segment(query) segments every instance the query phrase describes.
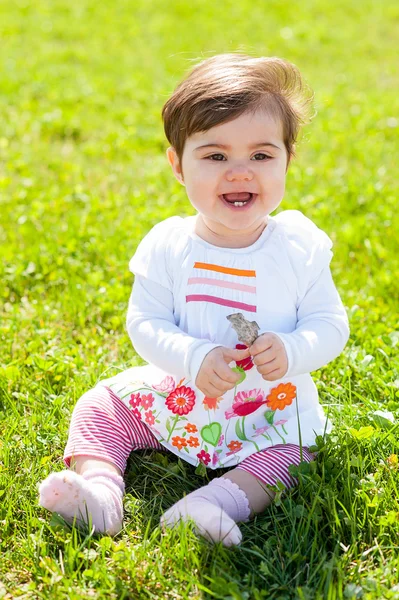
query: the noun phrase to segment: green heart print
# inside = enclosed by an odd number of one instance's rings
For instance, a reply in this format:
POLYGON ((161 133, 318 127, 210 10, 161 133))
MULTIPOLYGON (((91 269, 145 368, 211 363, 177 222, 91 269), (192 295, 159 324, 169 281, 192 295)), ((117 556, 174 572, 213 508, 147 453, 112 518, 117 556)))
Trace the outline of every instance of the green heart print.
POLYGON ((216 447, 220 437, 222 428, 219 422, 214 422, 210 424, 203 427, 200 432, 203 440, 208 443, 215 447, 216 447))

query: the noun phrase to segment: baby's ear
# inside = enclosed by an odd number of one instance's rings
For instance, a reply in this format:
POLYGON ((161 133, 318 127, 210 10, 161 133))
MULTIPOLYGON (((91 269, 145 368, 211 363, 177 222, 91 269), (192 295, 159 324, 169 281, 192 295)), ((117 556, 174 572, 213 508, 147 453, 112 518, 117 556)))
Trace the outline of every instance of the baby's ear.
POLYGON ((184 185, 183 173, 182 170, 180 161, 177 155, 176 151, 173 147, 169 147, 166 152, 167 157, 168 161, 172 168, 174 174, 177 180, 183 185, 184 185))

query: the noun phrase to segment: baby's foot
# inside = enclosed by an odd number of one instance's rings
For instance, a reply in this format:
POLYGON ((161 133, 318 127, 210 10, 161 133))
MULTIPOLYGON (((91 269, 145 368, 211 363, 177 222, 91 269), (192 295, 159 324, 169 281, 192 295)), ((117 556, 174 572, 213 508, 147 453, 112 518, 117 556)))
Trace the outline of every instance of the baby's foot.
POLYGON ((50 474, 44 481, 39 484, 39 491, 40 495, 39 504, 50 511, 59 513, 67 522, 72 523, 76 517, 76 523, 83 522, 88 524, 90 515, 92 524, 97 532, 105 532, 111 535, 117 534, 122 529, 123 513, 122 499, 124 488, 123 478, 105 469, 87 471, 82 476, 70 470, 50 474))
POLYGON ((238 545, 242 539, 241 531, 233 519, 221 508, 204 499, 194 498, 187 496, 179 501, 164 513, 161 518, 161 524, 162 526, 171 528, 181 520, 184 521, 191 519, 195 522, 195 529, 200 535, 213 542, 217 542, 221 541, 226 546, 238 545))

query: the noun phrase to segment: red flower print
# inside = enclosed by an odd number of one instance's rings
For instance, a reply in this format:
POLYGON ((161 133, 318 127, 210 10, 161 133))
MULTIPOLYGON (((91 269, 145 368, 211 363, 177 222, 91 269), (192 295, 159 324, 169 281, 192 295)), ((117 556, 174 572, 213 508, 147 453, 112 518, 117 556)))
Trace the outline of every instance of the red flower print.
POLYGON ((232 440, 227 446, 232 452, 236 452, 240 450, 242 447, 242 443, 236 440, 232 440))
POLYGON ((176 436, 172 438, 172 445, 178 448, 178 450, 181 450, 184 446, 188 446, 187 445, 186 439, 179 436, 176 436))
POLYGON ((129 400, 129 405, 133 408, 137 407, 139 406, 141 402, 141 398, 140 393, 135 393, 137 394, 132 393, 129 400))
POLYGON ((144 409, 148 409, 148 408, 152 407, 154 400, 154 396, 150 393, 146 395, 143 394, 143 395, 141 399, 141 404, 144 409))
POLYGON ((290 383, 281 383, 276 387, 271 389, 269 394, 266 399, 267 405, 273 410, 277 409, 282 410, 287 406, 288 406, 292 403, 296 396, 296 386, 290 383))
POLYGON ((165 403, 169 410, 173 411, 173 414, 184 415, 188 414, 193 409, 195 402, 195 395, 194 391, 190 388, 186 386, 182 386, 175 389, 166 399, 165 403))
POLYGON ((145 422, 149 425, 153 425, 155 422, 155 418, 152 412, 150 411, 149 411, 145 413, 145 422))
POLYGON ((220 401, 222 401, 223 397, 212 398, 205 396, 204 395, 203 404, 203 405, 206 410, 213 409, 217 409, 219 405, 220 401))
POLYGON ((138 408, 136 407, 132 409, 132 413, 140 420, 142 420, 142 416, 138 408))
MULTIPOLYGON (((252 360, 252 357, 248 357, 244 359, 239 361, 235 361, 237 366, 242 368, 245 372, 253 368, 254 364, 252 360)), ((248 348, 248 346, 244 344, 236 344, 236 349, 244 349, 248 348)))
POLYGON ((191 447, 195 448, 199 446, 200 444, 198 438, 193 436, 190 436, 187 440, 188 445, 191 447))
POLYGON ((197 456, 200 461, 206 465, 208 465, 211 460, 210 454, 206 452, 204 451, 206 450, 201 450, 201 452, 197 454, 197 456))
POLYGON ((195 424, 188 423, 184 428, 185 428, 188 433, 196 433, 198 430, 195 424))
POLYGON ((261 389, 252 389, 254 390, 240 392, 236 395, 231 409, 225 411, 225 418, 228 419, 239 416, 239 417, 248 415, 256 411, 262 404, 266 404, 264 393, 261 389))

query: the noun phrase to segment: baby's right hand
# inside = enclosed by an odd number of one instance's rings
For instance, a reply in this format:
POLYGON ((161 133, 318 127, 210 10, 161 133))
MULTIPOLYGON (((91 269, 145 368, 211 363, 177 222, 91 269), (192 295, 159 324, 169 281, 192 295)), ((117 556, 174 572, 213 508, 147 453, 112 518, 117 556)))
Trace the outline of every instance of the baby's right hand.
POLYGON ((217 347, 208 353, 202 363, 195 382, 196 387, 206 396, 211 398, 215 398, 220 396, 227 391, 233 389, 241 377, 241 374, 234 371, 228 366, 230 362, 242 360, 250 356, 249 349, 238 350, 225 347, 217 347))

